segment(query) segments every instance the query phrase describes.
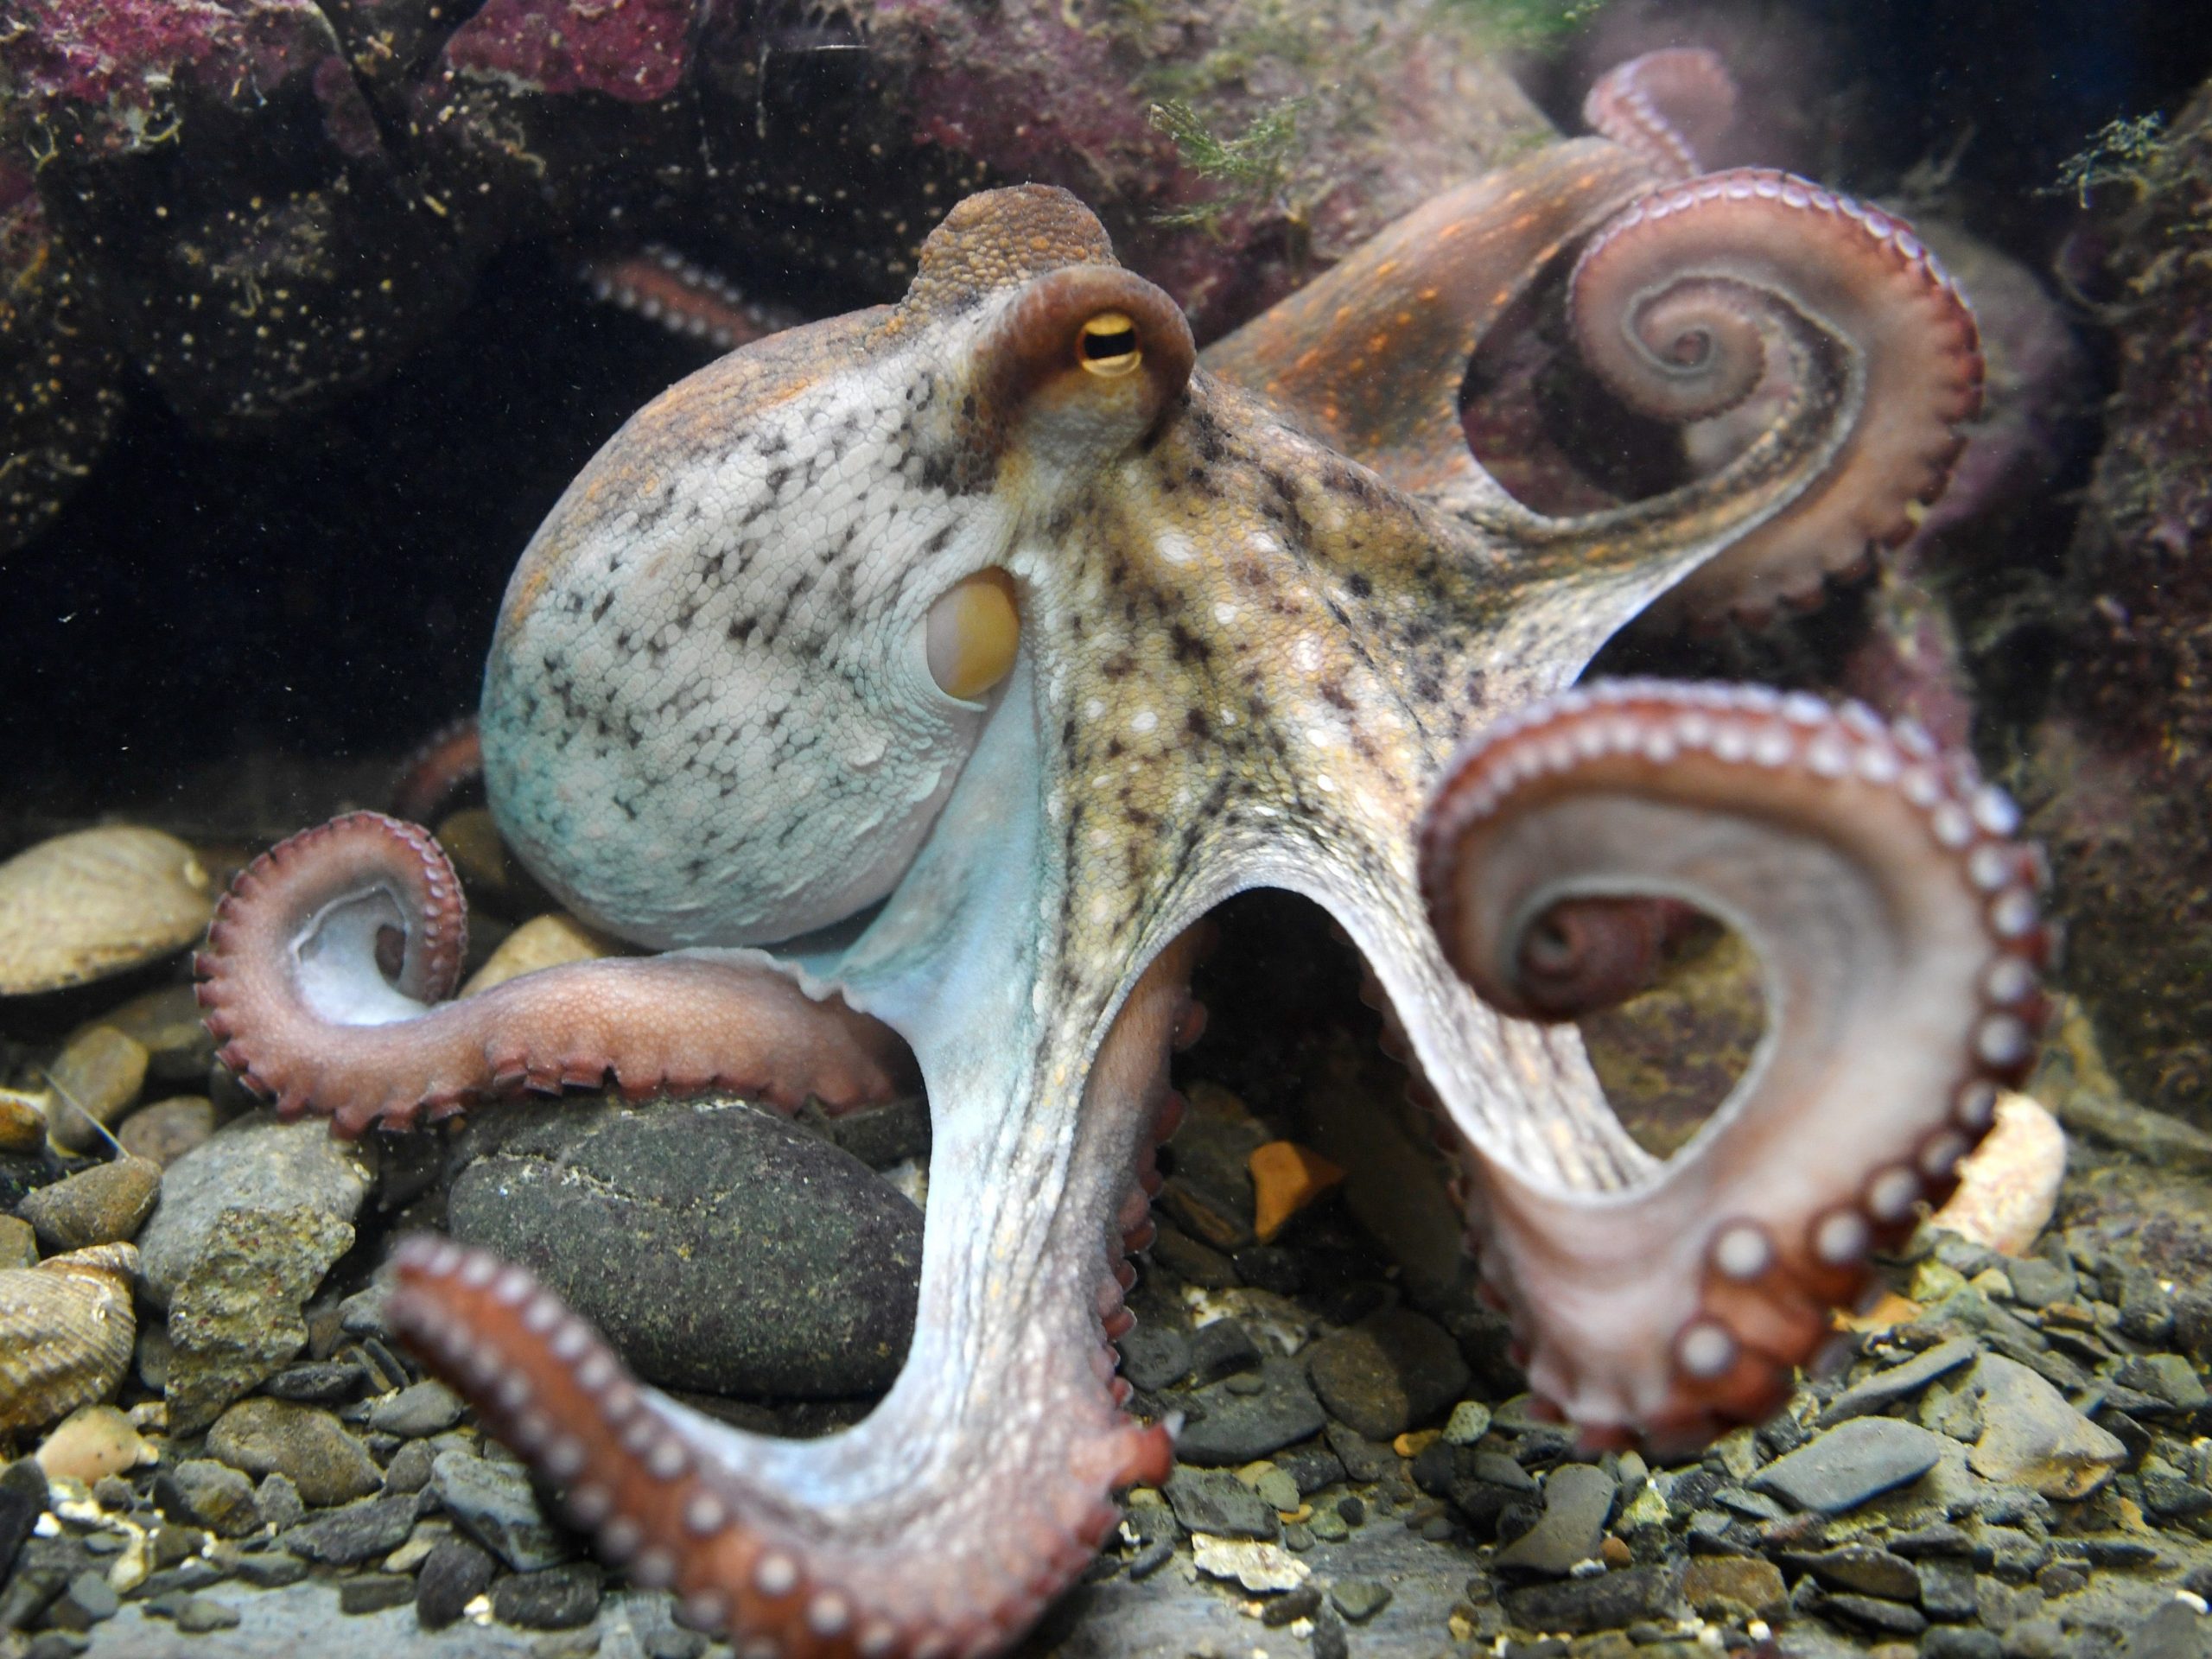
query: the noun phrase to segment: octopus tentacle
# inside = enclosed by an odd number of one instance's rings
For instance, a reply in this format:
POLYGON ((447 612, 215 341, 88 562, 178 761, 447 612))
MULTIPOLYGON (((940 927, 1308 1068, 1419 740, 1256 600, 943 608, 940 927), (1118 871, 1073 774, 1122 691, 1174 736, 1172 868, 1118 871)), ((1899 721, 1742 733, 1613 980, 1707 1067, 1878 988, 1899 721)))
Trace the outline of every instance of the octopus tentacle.
POLYGON ((577 275, 594 298, 659 325, 668 332, 727 352, 798 325, 806 320, 795 311, 750 299, 726 278, 664 245, 648 243, 635 252, 593 254, 578 262, 577 275))
POLYGON ((1474 349, 1557 254, 1649 183, 1649 169, 1636 154, 1600 140, 1563 143, 1425 203, 1275 307, 1205 350, 1199 361, 1210 373, 1267 397, 1294 413, 1307 431, 1407 490, 1497 489, 1469 454, 1459 411, 1459 395, 1474 349))
POLYGON ((409 755, 393 780, 389 795, 391 813, 399 819, 416 823, 429 823, 461 790, 481 781, 483 760, 478 722, 473 715, 454 720, 435 731, 409 755))
POLYGON ((1582 107, 1583 120, 1594 132, 1639 155, 1654 171, 1667 178, 1686 179, 1704 172, 1699 153, 1733 124, 1738 89, 1719 55, 1707 48, 1689 47, 1655 50, 1616 66, 1591 85, 1582 107))
POLYGON ((2037 910, 2041 861, 2014 839, 2015 809, 1911 727, 1889 728, 1861 707, 1753 690, 1626 681, 1567 693, 1503 721, 1451 766, 1421 831, 1423 888, 1447 957, 1478 994, 1507 1014, 1551 1019, 1572 1011, 1555 995, 1533 995, 1525 959, 1533 926, 1554 906, 1627 893, 1658 893, 1694 904, 1734 925, 1759 952, 1767 971, 1769 1027, 1739 1086, 1688 1148, 1622 1192, 1552 1193, 1471 1148, 1471 1174, 1483 1201, 1473 1227, 1486 1281, 1513 1311, 1535 1389, 1599 1433, 1639 1424, 1662 1445, 1684 1445, 1770 1409, 1829 1331, 1828 1310, 1863 1288, 1870 1249, 1910 1227, 1917 1203, 1947 1195, 1956 1164, 1988 1128, 1999 1087, 2019 1080, 2031 1060, 2044 1011, 2039 980, 2051 943, 2037 910))
POLYGON ((1172 945, 1132 991, 1103 1043, 1082 1099, 1082 1133, 1066 1189, 1077 1201, 1056 1210, 1002 1190, 1003 1169, 968 1145, 940 1148, 932 1163, 931 1228, 983 1238, 1001 1222, 1024 1229, 1028 1248, 987 1250, 983 1283, 954 1282, 928 1250, 914 1351, 893 1391, 861 1426, 816 1441, 785 1441, 729 1430, 635 1382, 601 1341, 521 1270, 441 1239, 413 1239, 397 1255, 395 1325, 561 1493, 567 1510, 639 1584, 674 1590, 686 1622, 733 1639, 741 1653, 879 1658, 995 1652, 1086 1567, 1117 1517, 1112 1488, 1165 1478, 1170 1461, 1167 1432, 1127 1418, 1109 1341, 1129 1329, 1123 1229, 1144 1213, 1151 1148, 1181 1109, 1166 1083, 1166 1058, 1190 1006, 1185 988, 1193 945, 1172 945), (1134 1165, 1138 1177, 1127 1202, 1113 1197, 1134 1165))
POLYGON ((811 1096, 834 1111, 911 1092, 912 1062, 893 1033, 837 1001, 815 1002, 782 974, 758 962, 701 955, 613 959, 544 969, 459 1002, 448 1002, 465 948, 465 908, 453 867, 426 830, 378 814, 361 811, 280 842, 240 874, 218 908, 196 967, 204 1020, 240 1079, 290 1117, 312 1108, 350 1137, 378 1122, 403 1128, 496 1096, 615 1083, 627 1094, 728 1089, 793 1110, 811 1096))
POLYGON ((1596 232, 1580 257, 1569 288, 1574 337, 1588 365, 1621 397, 1648 415, 1681 422, 1707 420, 1741 404, 1758 387, 1768 368, 1764 342, 1797 319, 1849 347, 1840 448, 1812 487, 1685 579, 1667 603, 1692 621, 1763 620, 1778 603, 1816 602, 1826 576, 1861 569, 1872 547, 1892 545, 1910 534, 1922 508, 1940 496, 1964 441, 1957 429, 1980 410, 1984 372, 1974 316, 1955 284, 1904 221, 1781 171, 1737 168, 1660 189, 1639 200, 1596 232))

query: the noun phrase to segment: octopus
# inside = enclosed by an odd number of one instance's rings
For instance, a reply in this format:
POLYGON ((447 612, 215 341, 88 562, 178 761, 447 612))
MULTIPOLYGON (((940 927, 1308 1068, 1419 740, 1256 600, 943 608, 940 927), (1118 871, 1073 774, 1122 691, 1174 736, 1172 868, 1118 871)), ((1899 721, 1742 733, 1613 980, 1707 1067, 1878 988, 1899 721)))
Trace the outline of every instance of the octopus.
POLYGON ((746 1655, 985 1655, 1012 1643, 1084 1569, 1116 1521, 1116 1490, 1167 1474, 1173 1426, 1132 1417, 1116 1359, 1161 1141, 1179 1116, 1166 1060, 1199 1023, 1186 986, 1205 916, 1241 889, 1280 887, 1318 903, 1363 953, 1449 1142, 1485 1291, 1510 1316, 1534 1392, 1596 1444, 1681 1448, 1772 1410, 1923 1201, 1940 1198, 2031 1058, 2042 1015, 2041 868, 2006 799, 1916 728, 1802 691, 1580 677, 1601 645, 1647 610, 1711 620, 1802 601, 1902 535, 1941 488, 1980 386, 1972 311, 1904 224, 1789 175, 1700 172, 1669 105, 1726 79, 1696 54, 1618 70, 1591 98, 1599 137, 1562 143, 1436 199, 1202 357, 1170 298, 1118 264, 1096 219, 1060 189, 1016 186, 962 201, 931 234, 902 302, 778 333, 716 361, 640 410, 575 480, 525 551, 504 598, 480 707, 486 788, 511 847, 579 917, 658 953, 552 968, 450 1002, 465 928, 455 876, 426 830, 360 812, 285 842, 242 874, 209 931, 200 996, 226 1063, 285 1113, 325 1112, 342 1134, 414 1124, 520 1093, 726 1090, 837 1111, 925 1086, 934 1138, 916 1330, 902 1374, 864 1421, 804 1443, 736 1431, 658 1393, 524 1270, 436 1236, 395 1252, 394 1322, 554 1488, 602 1554, 746 1655), (1777 417, 1716 469, 1658 496, 1582 516, 1543 516, 1510 497, 1468 452, 1457 401, 1470 353, 1524 293, 1560 279, 1578 351, 1624 400, 1679 422, 1721 416, 1764 385, 1777 417), (1608 1109, 1569 1019, 1621 995, 1649 953, 1655 906, 1693 906, 1737 929, 1764 961, 1768 1027, 1731 1098, 1671 1160, 1642 1152, 1608 1109))

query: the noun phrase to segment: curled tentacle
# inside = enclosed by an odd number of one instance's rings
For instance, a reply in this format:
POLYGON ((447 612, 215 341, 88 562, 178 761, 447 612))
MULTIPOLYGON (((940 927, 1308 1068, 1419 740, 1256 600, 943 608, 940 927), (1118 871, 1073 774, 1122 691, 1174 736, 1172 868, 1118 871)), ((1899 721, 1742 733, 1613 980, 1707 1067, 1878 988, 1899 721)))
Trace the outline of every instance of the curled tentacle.
POLYGON ((288 1116, 310 1109, 331 1116, 339 1133, 354 1136, 376 1122, 403 1127, 494 1096, 615 1083, 628 1094, 728 1089, 793 1110, 812 1095, 832 1110, 894 1098, 912 1089, 910 1058, 890 1030, 835 1001, 812 1001, 785 976, 760 963, 683 954, 574 963, 524 976, 478 996, 448 1003, 465 949, 465 911, 457 879, 442 849, 419 827, 366 811, 340 818, 280 843, 241 873, 218 909, 197 966, 203 1016, 226 1065, 288 1116))
POLYGON ((1719 55, 1707 48, 1691 47, 1656 50, 1615 66, 1591 86, 1582 108, 1583 119, 1593 131, 1636 153, 1662 176, 1684 180, 1703 172, 1699 155, 1733 124, 1738 89, 1719 55))
POLYGON ((1862 708, 1750 689, 1626 682, 1567 693, 1499 723, 1452 765, 1421 832, 1423 887, 1447 957, 1480 995, 1508 1014, 1553 1019, 1572 1011, 1530 983, 1531 932, 1554 907, 1630 893, 1657 893, 1693 904, 1735 926, 1758 951, 1767 971, 1768 1028, 1738 1087, 1682 1153, 1619 1192, 1550 1192, 1477 1151, 1472 1172, 1484 1202, 1473 1224, 1486 1281, 1514 1311, 1534 1387, 1586 1427, 1680 1444, 1765 1414, 1828 1333, 1830 1309, 1862 1289, 1870 1249, 1910 1228, 1918 1203, 1946 1196, 1957 1163, 1988 1128, 1999 1086, 2017 1082, 2031 1063, 2044 1009, 2039 982, 2050 941, 2038 915, 2039 858, 2012 838, 2018 819, 2010 802, 1910 728, 1890 728, 1862 708))
POLYGON ((1669 601, 1693 620, 1761 620, 1779 602, 1816 602, 1825 577, 1861 568, 1871 547, 1892 545, 1911 533, 1920 510, 1940 495, 1962 443, 1957 428, 1980 410, 1984 371, 1974 315, 1954 283, 1904 222, 1780 171, 1739 169, 1697 178, 1646 194, 1599 231, 1580 257, 1570 289, 1575 337, 1586 362, 1618 395, 1645 413, 1679 423, 1710 418, 1738 405, 1758 387, 1768 368, 1766 346, 1796 320, 1849 347, 1837 419, 1848 433, 1821 476, 1803 495, 1685 579, 1669 601))
POLYGON ((728 280, 664 245, 648 244, 632 253, 594 253, 578 261, 577 276, 596 300, 633 314, 674 334, 725 353, 800 324, 805 319, 786 308, 767 305, 745 296, 728 280))
POLYGON ((467 787, 480 783, 483 769, 482 750, 477 721, 472 715, 451 721, 423 742, 402 765, 389 791, 392 813, 398 818, 416 823, 429 823, 440 815, 441 810, 467 787))
POLYGON ((882 1658, 996 1652, 1087 1566, 1118 1516, 1113 1488, 1165 1478, 1171 1460, 1166 1431, 1128 1419, 1108 1342, 1130 1327, 1120 1232, 1132 1209, 1142 1215, 1153 1141, 1172 1129, 1179 1105, 1166 1085, 1166 1056, 1189 1005, 1184 988, 1192 950, 1172 945, 1133 990, 1102 1046, 1081 1099, 1082 1127, 1056 1205, 1027 1185, 1010 1192, 989 1132, 946 1117, 934 1152, 921 1313, 906 1370, 876 1412, 858 1427, 810 1442, 780 1440, 728 1429, 637 1383, 599 1338, 520 1269, 436 1238, 403 1246, 391 1313, 397 1327, 561 1493, 565 1510, 637 1583, 673 1590, 686 1623, 730 1637, 741 1653, 882 1658), (1119 1201, 1135 1167, 1135 1204, 1119 1201))

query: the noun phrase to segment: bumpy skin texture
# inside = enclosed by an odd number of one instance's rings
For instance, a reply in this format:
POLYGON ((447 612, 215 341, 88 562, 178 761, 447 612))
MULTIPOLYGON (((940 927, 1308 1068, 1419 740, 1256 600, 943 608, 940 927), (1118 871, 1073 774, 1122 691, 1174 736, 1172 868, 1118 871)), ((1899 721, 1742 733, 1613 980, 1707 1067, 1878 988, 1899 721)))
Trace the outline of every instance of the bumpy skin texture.
MULTIPOLYGON (((1979 1130, 1956 1086, 2022 1062, 2039 949, 2031 860, 2004 841, 2003 808, 1862 715, 1770 760, 1764 702, 1729 715, 1743 731, 1670 782, 1689 734, 1657 695, 1587 728, 1569 704, 1452 762, 1469 734, 1567 687, 1611 634, 1726 548, 1829 499, 1898 334, 1798 305, 1788 261, 1694 275, 1690 322, 1726 342, 1749 330, 1795 369, 1775 427, 1716 474, 1666 497, 1580 519, 1542 518, 1503 495, 1459 442, 1453 395, 1473 343, 1537 273, 1651 179, 1636 155, 1598 141, 1548 150, 1425 210, 1194 365, 1189 332, 1166 295, 1116 265, 1099 224, 1070 195, 1038 187, 970 198, 934 233, 905 302, 776 335, 690 378, 639 414, 570 487, 512 577, 487 671, 480 724, 489 798, 510 843, 578 913, 689 964, 769 963, 892 1027, 912 1046, 932 1105, 931 1189, 914 1346, 897 1385, 866 1424, 804 1445, 735 1434, 633 1385, 592 1336, 523 1276, 447 1246, 408 1253, 393 1317, 540 1467, 634 1577, 677 1588, 693 1618, 789 1652, 983 1652, 1019 1633, 1110 1526, 1109 1486, 1164 1471, 1166 1436, 1122 1418, 1107 1341, 1124 1329, 1122 1249, 1142 1244, 1150 1147, 1174 1115, 1163 1062, 1181 1029, 1192 923, 1240 888, 1285 887, 1330 910, 1367 957, 1465 1164, 1490 1273, 1564 1405, 1598 1433, 1688 1433, 1761 1411, 1819 1333, 1797 1316, 1856 1281, 1871 1235, 1934 1185, 1979 1130), (1571 1027, 1502 1016, 1461 976, 1512 1007, 1529 915, 1640 890, 1728 911, 1736 892, 1692 855, 1710 829, 1747 818, 1806 886, 1754 918, 1776 961, 1769 1003, 1793 1013, 1840 938, 1870 973, 1928 954, 1943 1012, 1891 1031, 1916 1085, 1852 1149, 1756 1216, 1772 1252, 1793 1264, 1811 1237, 1829 1272, 1770 1283, 1738 1215, 1816 1091, 1780 1065, 1662 1175, 1608 1112, 1571 1027), (1435 893, 1464 891, 1523 776, 1594 804, 1554 866, 1523 848, 1505 861, 1506 925, 1429 925, 1435 893), (990 570, 1009 579, 1020 636, 1001 680, 968 702, 931 678, 929 620, 944 596, 990 570), (1607 806, 1640 764, 1679 799, 1645 834, 1656 869, 1607 868, 1607 806), (1847 741, 1891 757, 1835 791, 1830 751, 1847 741), (2010 955, 1999 1009, 2012 1023, 1985 1032, 1977 978, 2010 955), (1650 1304, 1625 1336, 1598 1317, 1622 1290, 1650 1304), (1412 828, 1447 777, 1428 842, 1429 898, 1412 828), (1799 847, 1824 812, 1847 826, 1815 856, 1799 847)), ((1759 176, 1665 208, 1688 247, 1733 226, 1785 257, 1802 201, 1759 176)), ((1900 268, 1895 238, 1847 213, 1806 235, 1823 283, 1876 289, 1900 268)), ((394 1085, 389 1075, 327 1080, 327 1109, 394 1085)), ((323 960, 314 913, 276 930, 323 960)), ((246 1050, 264 1003, 222 1006, 246 1050)))

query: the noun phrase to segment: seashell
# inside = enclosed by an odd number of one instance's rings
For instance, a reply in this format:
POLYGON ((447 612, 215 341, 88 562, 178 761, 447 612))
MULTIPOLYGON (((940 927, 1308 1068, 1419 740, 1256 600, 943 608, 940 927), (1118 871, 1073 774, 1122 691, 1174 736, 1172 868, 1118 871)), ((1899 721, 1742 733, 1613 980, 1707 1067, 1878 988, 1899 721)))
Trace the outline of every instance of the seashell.
POLYGON ((1999 1094, 1993 1126, 1979 1147, 1958 1167, 1958 1186, 1950 1198, 1929 1219, 1931 1226, 1947 1229, 1982 1247, 2014 1257, 2026 1255, 2054 1213, 2067 1162, 2067 1142, 2063 1129, 2050 1111, 2033 1097, 2009 1090, 1999 1094))
POLYGON ((37 844, 0 866, 0 995, 25 995, 87 982, 148 963, 190 944, 205 931, 213 906, 213 880, 191 847, 176 838, 149 829, 116 824, 72 833, 37 844))
POLYGON ((106 1244, 48 1259, 35 1268, 0 1270, 0 1433, 35 1426, 112 1395, 131 1357, 135 1336, 132 1286, 139 1262, 135 1245, 106 1244))

